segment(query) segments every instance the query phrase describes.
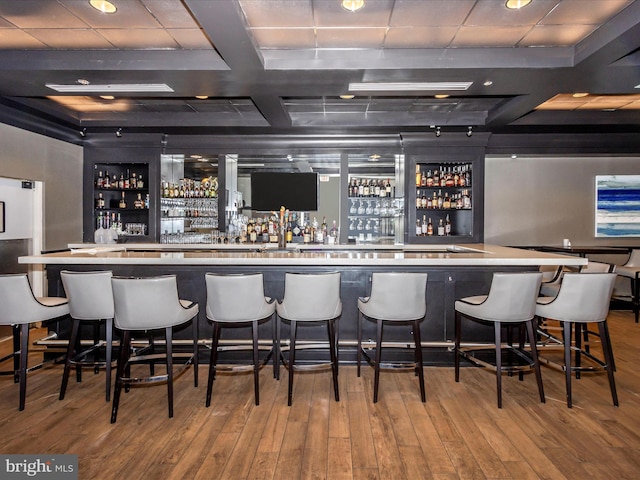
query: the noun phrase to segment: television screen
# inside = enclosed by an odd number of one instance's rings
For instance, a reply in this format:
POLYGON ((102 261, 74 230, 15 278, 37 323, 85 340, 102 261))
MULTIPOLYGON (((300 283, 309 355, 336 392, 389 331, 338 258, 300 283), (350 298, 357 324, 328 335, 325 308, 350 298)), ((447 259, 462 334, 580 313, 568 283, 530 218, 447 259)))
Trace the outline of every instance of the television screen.
POLYGON ((258 211, 278 211, 282 205, 292 211, 318 211, 318 181, 317 174, 304 172, 294 173, 272 172, 251 172, 251 209, 258 211))

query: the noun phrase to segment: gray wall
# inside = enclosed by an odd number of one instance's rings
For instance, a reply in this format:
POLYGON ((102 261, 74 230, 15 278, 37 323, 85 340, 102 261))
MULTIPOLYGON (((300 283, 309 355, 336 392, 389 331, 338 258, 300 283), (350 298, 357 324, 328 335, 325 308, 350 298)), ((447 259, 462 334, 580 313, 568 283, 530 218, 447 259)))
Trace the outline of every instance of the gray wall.
POLYGON ((569 238, 573 245, 618 245, 631 246, 640 245, 640 239, 626 238, 595 238, 594 230, 595 214, 595 176, 614 174, 640 174, 640 157, 520 157, 516 158, 487 156, 485 167, 485 243, 520 246, 533 245, 561 245, 564 238, 569 238))
POLYGON ((82 241, 82 217, 83 153, 82 147, 6 125, 0 123, 0 176, 21 179, 44 181, 44 223, 44 249, 49 250, 66 248, 68 243, 78 242, 82 241))

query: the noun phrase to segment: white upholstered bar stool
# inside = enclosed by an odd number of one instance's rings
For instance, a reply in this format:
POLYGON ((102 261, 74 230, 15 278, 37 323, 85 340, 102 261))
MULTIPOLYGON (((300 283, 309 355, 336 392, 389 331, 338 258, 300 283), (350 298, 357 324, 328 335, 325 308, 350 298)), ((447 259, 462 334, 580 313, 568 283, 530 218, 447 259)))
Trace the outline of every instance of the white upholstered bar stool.
POLYGON ((194 383, 197 387, 198 344, 197 340, 198 324, 198 304, 179 299, 175 274, 155 277, 143 278, 128 278, 112 277, 115 316, 114 321, 116 328, 122 331, 122 337, 114 390, 111 423, 116 421, 122 386, 148 385, 154 383, 167 383, 169 418, 173 417, 173 380, 193 363, 194 369, 194 383), (131 356, 131 339, 133 331, 150 331, 153 330, 165 330, 166 353, 138 354, 131 356), (174 354, 172 343, 174 327, 186 325, 191 320, 193 333, 193 352, 189 354, 174 354), (154 362, 158 360, 164 360, 166 365, 166 374, 155 375, 143 377, 132 377, 130 373, 130 364, 154 362), (186 358, 184 363, 175 373, 173 367, 173 358, 186 358))
POLYGON ((420 323, 426 314, 426 293, 427 273, 406 273, 396 272, 382 273, 372 272, 370 296, 358 298, 359 319, 357 329, 358 348, 357 353, 357 376, 360 376, 361 359, 363 355, 368 362, 374 364, 374 385, 373 402, 377 403, 380 372, 380 368, 410 368, 418 375, 420 392, 422 402, 426 402, 420 332, 420 323), (385 324, 390 325, 410 325, 413 333, 413 362, 382 362, 382 345, 383 329, 385 324), (376 322, 376 333, 375 360, 372 360, 362 346, 362 329, 365 318, 376 322))
POLYGON ((556 297, 541 297, 537 300, 536 315, 541 318, 557 320, 563 325, 564 364, 562 368, 566 375, 566 389, 567 407, 572 408, 571 376, 572 372, 594 370, 594 367, 582 366, 581 361, 583 355, 596 364, 596 368, 603 368, 607 373, 614 405, 618 407, 618 401, 613 372, 613 356, 606 324, 610 301, 616 277, 615 273, 595 273, 590 275, 578 274, 565 274, 560 291, 556 297), (595 357, 592 353, 584 351, 580 348, 580 329, 585 327, 590 323, 597 323, 601 342, 604 361, 595 357), (572 328, 575 324, 576 330, 575 335, 576 343, 572 346, 572 328), (575 358, 575 362, 572 366, 571 357, 573 351, 575 358))
MULTIPOLYGON (((336 329, 336 321, 342 313, 342 303, 340 297, 340 273, 336 272, 311 274, 293 273, 285 273, 285 289, 284 298, 276 304, 277 315, 276 326, 276 342, 278 350, 276 357, 276 363, 281 359, 288 370, 288 406, 292 404, 294 370, 313 369, 331 365, 335 400, 339 402, 338 374, 338 345, 336 329), (297 329, 299 325, 317 324, 325 322, 327 326, 330 357, 330 362, 316 365, 296 364, 296 346, 297 329), (283 321, 290 323, 290 343, 288 349, 289 353, 288 358, 284 357, 281 339, 281 326, 283 321)), ((319 348, 317 342, 301 346, 303 348, 319 348)), ((278 370, 280 365, 275 365, 278 370)))
POLYGON ((14 376, 14 381, 19 384, 19 411, 24 410, 25 406, 28 365, 29 326, 33 323, 45 321, 64 316, 69 313, 68 299, 61 297, 35 297, 26 274, 10 274, 8 275, 0 275, 0 325, 9 325, 13 327, 13 352, 0 360, 1 361, 13 359, 13 370, 8 373, 14 376))
POLYGON ((626 263, 617 267, 617 274, 630 280, 630 288, 631 286, 630 298, 624 299, 616 297, 618 299, 630 301, 632 305, 632 309, 634 313, 635 321, 637 324, 639 322, 640 312, 640 249, 632 249, 626 263))
MULTIPOLYGON (((259 357, 259 343, 258 328, 259 324, 270 319, 276 311, 275 300, 264 296, 263 273, 247 274, 219 274, 207 273, 205 277, 207 296, 206 315, 213 325, 212 342, 206 398, 206 406, 210 407, 212 388, 218 366, 218 352, 222 327, 250 327, 252 331, 252 365, 228 365, 225 369, 235 371, 246 370, 248 366, 253 371, 255 404, 259 406, 259 373, 260 367, 267 363, 273 354, 275 341, 272 334, 273 343, 268 355, 260 362, 259 357)), ((275 360, 274 362, 274 377, 275 375, 275 360)))
POLYGON ((455 381, 459 382, 460 355, 476 364, 496 371, 497 395, 498 408, 502 408, 502 372, 522 372, 526 369, 534 369, 541 402, 545 402, 544 393, 537 350, 534 324, 535 318, 536 300, 540 287, 542 273, 494 273, 489 294, 464 298, 455 301, 455 381), (477 347, 461 348, 462 328, 462 318, 494 326, 495 366, 475 356, 473 352, 477 347), (519 349, 510 344, 502 346, 501 331, 503 327, 521 327, 525 325, 530 344, 530 354, 525 351, 524 339, 521 335, 519 349), (526 365, 505 365, 502 360, 502 350, 505 346, 509 352, 526 361, 526 365))
POLYGON ((105 368, 105 393, 106 401, 110 401, 114 306, 111 282, 112 271, 94 271, 90 272, 62 271, 60 275, 69 303, 69 308, 72 324, 59 397, 60 400, 64 399, 72 366, 77 368, 77 382, 81 381, 80 371, 81 367, 105 368), (105 324, 105 341, 94 336, 94 342, 90 347, 83 349, 81 345, 80 327, 82 323, 91 323, 97 328, 103 320, 105 324), (92 361, 87 358, 97 353, 103 346, 105 351, 104 361, 97 359, 92 361))

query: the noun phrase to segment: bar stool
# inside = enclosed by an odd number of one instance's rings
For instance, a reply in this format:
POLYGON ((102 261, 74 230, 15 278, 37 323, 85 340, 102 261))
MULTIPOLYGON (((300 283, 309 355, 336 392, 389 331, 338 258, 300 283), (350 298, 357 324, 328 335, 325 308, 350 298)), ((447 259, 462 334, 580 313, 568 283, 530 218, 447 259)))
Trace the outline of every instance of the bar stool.
POLYGON ((615 273, 595 273, 590 275, 576 274, 565 274, 560 291, 556 297, 541 297, 537 300, 536 315, 541 318, 558 320, 563 326, 564 365, 562 367, 566 375, 566 387, 567 407, 572 408, 571 374, 574 370, 578 379, 580 371, 588 370, 592 371, 596 368, 581 366, 581 359, 583 355, 595 363, 597 368, 603 368, 607 373, 614 405, 618 407, 618 401, 614 379, 613 356, 606 322, 612 293, 616 277, 615 273), (587 327, 588 323, 597 323, 603 351, 604 361, 583 350, 580 344, 580 330, 587 327), (575 335, 576 345, 571 344, 571 331, 574 324, 576 328, 575 335), (575 366, 571 362, 571 351, 575 352, 575 366))
POLYGON ((105 389, 106 401, 110 401, 114 306, 111 282, 112 272, 108 271, 78 272, 74 271, 62 271, 60 275, 67 296, 69 300, 69 307, 72 325, 59 397, 60 401, 64 399, 71 367, 77 366, 77 382, 81 381, 81 367, 105 368, 106 378, 106 385, 105 389), (80 327, 83 322, 91 322, 97 330, 103 319, 105 323, 105 341, 100 340, 94 333, 94 342, 89 348, 81 349, 81 342, 80 327), (105 361, 90 361, 86 359, 89 355, 96 353, 103 346, 105 350, 105 361))
POLYGON ((0 275, 0 325, 11 325, 13 329, 13 352, 0 360, 4 361, 12 358, 14 362, 14 367, 12 371, 3 373, 8 373, 14 376, 15 383, 19 383, 19 411, 24 410, 25 405, 27 378, 28 345, 29 327, 31 323, 44 321, 68 315, 69 307, 67 299, 60 297, 35 297, 26 274, 10 274, 8 275, 0 275))
POLYGON ((497 395, 498 408, 502 408, 502 372, 512 373, 518 371, 521 380, 524 369, 534 369, 541 403, 545 401, 534 331, 536 300, 540 288, 542 273, 494 273, 489 294, 464 298, 455 301, 455 381, 459 382, 460 356, 464 357, 473 363, 496 371, 497 395), (478 347, 461 348, 461 321, 463 317, 480 323, 494 326, 495 350, 495 365, 486 362, 472 354, 478 347), (518 348, 513 347, 510 343, 506 346, 508 351, 526 361, 527 365, 503 365, 501 333, 502 327, 524 326, 526 327, 531 349, 530 356, 524 349, 524 337, 520 335, 520 344, 518 348))
POLYGON ((206 399, 206 406, 210 407, 212 388, 217 369, 222 368, 217 364, 220 335, 222 327, 252 327, 252 343, 253 361, 251 365, 225 367, 232 371, 242 371, 248 368, 253 369, 255 405, 259 405, 259 373, 260 367, 266 364, 271 357, 274 350, 273 345, 264 360, 259 362, 259 353, 258 325, 272 317, 276 309, 275 300, 264 296, 263 274, 259 273, 251 274, 232 274, 228 275, 207 273, 205 277, 207 296, 206 315, 213 325, 212 341, 206 399))
POLYGON ((640 311, 640 249, 632 249, 628 259, 624 265, 617 267, 617 274, 624 277, 629 278, 631 289, 630 297, 627 301, 631 301, 635 319, 635 323, 639 323, 640 311))
POLYGON ((121 391, 123 386, 149 385, 155 383, 167 383, 169 419, 173 417, 173 381, 193 363, 194 367, 194 383, 197 387, 198 349, 197 335, 198 329, 197 317, 199 309, 197 303, 179 299, 175 274, 155 277, 143 278, 128 278, 112 277, 115 316, 114 320, 116 328, 122 331, 122 338, 115 383, 111 423, 116 421, 121 391), (131 357, 131 339, 132 331, 161 330, 165 330, 166 354, 145 354, 144 350, 131 357), (192 321, 193 337, 193 353, 184 355, 173 354, 172 340, 174 328, 185 324, 192 321), (135 363, 152 363, 162 358, 166 362, 166 374, 143 377, 131 377, 130 366, 135 363), (186 357, 185 363, 175 373, 173 369, 173 358, 186 357))
MULTIPOLYGON (((276 363, 281 359, 288 370, 288 405, 291 406, 292 398, 294 370, 314 369, 331 365, 332 371, 335 401, 339 401, 338 375, 338 358, 337 337, 335 323, 342 311, 342 303, 340 297, 340 273, 336 272, 315 274, 285 273, 285 297, 276 304, 277 317, 276 324, 276 342, 277 348, 276 363), (326 323, 328 332, 330 363, 307 365, 296 364, 296 344, 297 328, 299 324, 308 325, 314 323, 326 323), (282 320, 290 323, 290 342, 288 359, 282 354, 281 331, 282 320)), ((300 348, 318 348, 318 344, 311 344, 300 348)), ((279 362, 275 367, 279 373, 279 362)))
POLYGON ((426 314, 426 302, 425 295, 427 280, 427 273, 372 273, 370 296, 358 298, 359 319, 357 329, 358 348, 357 353, 357 376, 360 376, 361 359, 363 355, 368 362, 375 366, 373 403, 377 403, 380 372, 380 368, 411 368, 418 375, 421 398, 422 402, 426 402, 420 333, 420 322, 426 314), (413 353, 414 359, 413 363, 402 362, 381 362, 383 329, 385 324, 390 325, 411 325, 413 332, 413 353), (377 325, 375 360, 372 360, 362 346, 362 329, 365 318, 374 321, 377 325))

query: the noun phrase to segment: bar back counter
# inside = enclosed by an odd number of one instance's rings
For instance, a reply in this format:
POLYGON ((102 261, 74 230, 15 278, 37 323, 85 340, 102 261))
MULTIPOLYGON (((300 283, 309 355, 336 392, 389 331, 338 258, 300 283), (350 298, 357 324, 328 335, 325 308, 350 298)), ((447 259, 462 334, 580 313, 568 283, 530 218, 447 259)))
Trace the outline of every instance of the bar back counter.
MULTIPOLYGON (((588 263, 585 258, 483 244, 425 246, 421 245, 299 245, 282 250, 271 244, 215 245, 211 246, 142 244, 128 245, 83 245, 70 245, 69 251, 21 257, 18 262, 35 266, 44 265, 46 269, 49 295, 65 296, 60 277, 61 270, 87 271, 111 270, 115 276, 142 277, 169 274, 176 274, 180 298, 200 303, 199 326, 200 342, 205 343, 211 339, 211 327, 204 314, 206 302, 205 273, 242 273, 263 272, 266 296, 283 299, 285 272, 301 272, 308 273, 338 271, 341 275, 341 295, 343 310, 338 326, 341 363, 354 363, 358 315, 356 298, 368 295, 372 272, 426 272, 428 276, 426 293, 427 314, 420 326, 425 365, 452 365, 453 357, 449 350, 454 340, 454 303, 456 299, 487 293, 494 272, 516 272, 537 270, 542 266, 579 266, 588 263)), ((471 324, 465 331, 466 341, 490 340, 485 329, 474 330, 471 324)), ((59 340, 67 337, 67 326, 62 322, 50 327, 59 340)), ((261 325, 260 340, 270 344, 272 336, 271 324, 261 325)), ((384 337, 387 342, 407 342, 406 332, 399 332, 399 338, 391 331, 384 337)), ((362 337, 367 340, 375 337, 375 330, 368 324, 362 337)), ((187 340, 190 334, 185 330, 183 338, 178 333, 175 338, 187 340)))

